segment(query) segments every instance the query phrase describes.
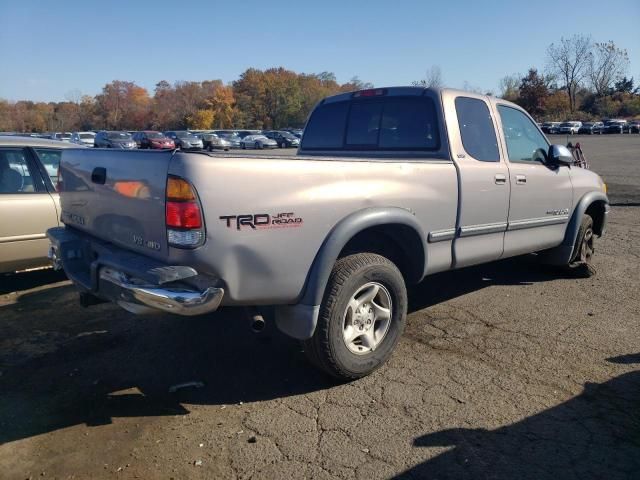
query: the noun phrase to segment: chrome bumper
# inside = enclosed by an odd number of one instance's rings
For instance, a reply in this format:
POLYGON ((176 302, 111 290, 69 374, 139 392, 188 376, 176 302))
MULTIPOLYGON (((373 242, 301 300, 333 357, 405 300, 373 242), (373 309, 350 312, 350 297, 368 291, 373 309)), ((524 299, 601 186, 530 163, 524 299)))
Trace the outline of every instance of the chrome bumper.
POLYGON ((220 305, 225 293, 220 283, 203 284, 200 288, 184 281, 199 275, 192 267, 165 265, 144 257, 134 255, 110 245, 106 246, 96 239, 89 243, 82 238, 81 234, 59 227, 48 229, 47 234, 52 242, 49 249, 48 256, 53 268, 57 270, 64 269, 67 276, 76 286, 81 294, 88 294, 101 300, 113 302, 132 313, 143 314, 161 311, 186 316, 200 315, 215 311, 220 305), (90 245, 92 254, 86 251, 90 245))
POLYGON ((122 273, 108 268, 102 268, 99 275, 100 281, 109 283, 117 287, 119 297, 116 301, 122 307, 134 313, 144 313, 144 311, 136 308, 136 304, 170 313, 186 316, 199 315, 215 311, 219 307, 224 295, 224 289, 211 287, 201 291, 184 288, 176 288, 139 284, 122 273))

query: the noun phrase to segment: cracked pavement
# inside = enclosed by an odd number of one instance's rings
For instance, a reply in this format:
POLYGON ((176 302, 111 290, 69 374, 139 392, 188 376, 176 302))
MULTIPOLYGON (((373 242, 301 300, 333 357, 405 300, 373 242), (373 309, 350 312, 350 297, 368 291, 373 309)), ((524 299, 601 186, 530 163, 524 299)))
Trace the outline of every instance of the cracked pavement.
POLYGON ((582 141, 592 167, 619 188, 610 190, 613 206, 607 235, 596 245, 595 278, 570 279, 527 256, 433 276, 410 291, 410 313, 406 332, 389 363, 370 377, 339 385, 308 365, 299 345, 270 327, 257 336, 236 309, 201 318, 136 317, 110 305, 81 309, 73 290, 61 275, 48 271, 0 277, 0 464, 3 478, 148 478, 152 479, 213 478, 260 479, 289 478, 345 479, 410 478, 563 478, 638 478, 640 465, 640 139, 610 136, 582 141), (169 386, 190 381, 205 383, 169 393, 169 386), (627 142, 617 157, 607 150, 615 141, 627 142), (628 149, 635 157, 622 157, 628 149))

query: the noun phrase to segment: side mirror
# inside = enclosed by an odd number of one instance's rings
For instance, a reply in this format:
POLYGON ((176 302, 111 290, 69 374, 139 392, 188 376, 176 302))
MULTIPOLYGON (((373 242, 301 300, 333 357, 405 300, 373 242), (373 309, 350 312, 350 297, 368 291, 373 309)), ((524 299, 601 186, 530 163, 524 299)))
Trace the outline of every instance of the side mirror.
POLYGON ((552 164, 569 166, 574 164, 575 160, 572 154, 568 148, 562 145, 550 145, 547 156, 548 162, 552 164))

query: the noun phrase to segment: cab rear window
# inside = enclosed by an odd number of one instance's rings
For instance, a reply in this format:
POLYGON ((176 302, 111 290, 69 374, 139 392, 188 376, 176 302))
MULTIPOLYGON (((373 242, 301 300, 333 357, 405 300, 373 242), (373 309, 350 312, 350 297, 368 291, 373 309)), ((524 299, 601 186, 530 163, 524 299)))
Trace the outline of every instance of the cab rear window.
POLYGON ((357 99, 321 105, 315 109, 306 126, 301 148, 308 150, 412 150, 438 150, 440 146, 436 111, 433 99, 426 97, 386 97, 371 99, 357 99))

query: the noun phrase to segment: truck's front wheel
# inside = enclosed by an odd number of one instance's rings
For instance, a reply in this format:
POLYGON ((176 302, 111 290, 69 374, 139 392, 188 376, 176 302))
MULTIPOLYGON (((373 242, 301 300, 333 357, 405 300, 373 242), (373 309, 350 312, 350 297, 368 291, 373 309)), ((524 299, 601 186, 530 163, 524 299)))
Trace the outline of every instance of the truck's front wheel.
POLYGON ((403 331, 406 322, 407 304, 406 286, 402 275, 394 263, 382 256, 369 253, 360 253, 341 258, 336 263, 331 273, 320 310, 317 327, 312 338, 304 342, 304 349, 311 362, 331 375, 343 379, 353 379, 365 376, 379 367, 389 358, 403 331))
POLYGON ((580 227, 576 239, 573 256, 568 265, 569 271, 575 275, 581 277, 591 277, 595 272, 592 266, 592 261, 595 250, 595 234, 593 228, 593 220, 590 215, 584 214, 582 218, 580 227))

